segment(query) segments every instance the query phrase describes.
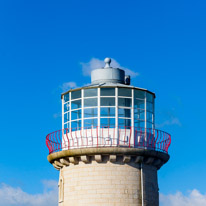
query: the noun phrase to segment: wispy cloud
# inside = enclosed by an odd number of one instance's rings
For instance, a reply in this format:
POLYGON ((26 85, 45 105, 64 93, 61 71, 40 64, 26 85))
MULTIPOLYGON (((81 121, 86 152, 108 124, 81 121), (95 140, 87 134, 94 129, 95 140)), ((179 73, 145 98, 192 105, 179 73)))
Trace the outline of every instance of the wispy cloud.
POLYGON ((175 108, 172 108, 168 109, 157 109, 156 112, 156 127, 161 128, 165 126, 170 126, 175 125, 181 127, 182 125, 181 121, 180 120, 177 116, 175 108))
POLYGON ((60 87, 61 88, 63 92, 65 92, 72 88, 73 88, 73 89, 77 87, 77 84, 74 82, 65 82, 67 83, 63 83, 60 87))
POLYGON ((21 188, 17 187, 17 188, 7 185, 3 183, 0 186, 0 206, 49 206, 56 206, 58 203, 58 191, 57 182, 52 180, 45 180, 44 182, 43 180, 44 188, 44 192, 39 194, 30 194, 26 192, 24 192, 21 188))
MULTIPOLYGON (((89 62, 85 63, 80 63, 82 66, 82 71, 84 76, 89 76, 91 75, 91 71, 98 68, 103 68, 105 65, 104 60, 101 60, 97 58, 92 58, 89 62)), ((124 69, 127 75, 129 75, 134 78, 135 77, 139 75, 139 73, 133 71, 120 65, 115 59, 112 59, 111 66, 115 68, 119 68, 124 69)))
MULTIPOLYGON (((43 193, 35 194, 30 194, 22 190, 21 188, 17 187, 13 187, 3 183, 0 186, 0 206, 53 206, 57 206, 58 202, 58 185, 57 181, 51 180, 45 180, 43 181, 44 189, 43 193)), ((206 194, 201 194, 198 190, 194 189, 185 195, 184 194, 180 192, 176 192, 175 194, 171 194, 165 195, 161 193, 160 194, 160 206, 202 206, 206 205, 206 194)))
POLYGON ((163 128, 161 127, 173 125, 182 126, 181 122, 180 121, 177 117, 172 117, 174 116, 171 117, 163 122, 159 124, 157 122, 156 126, 159 128, 163 128))
POLYGON ((186 195, 184 195, 180 192, 175 193, 177 194, 172 194, 166 195, 160 194, 160 206, 205 206, 206 204, 206 194, 202 194, 197 190, 195 189, 191 191, 186 195))

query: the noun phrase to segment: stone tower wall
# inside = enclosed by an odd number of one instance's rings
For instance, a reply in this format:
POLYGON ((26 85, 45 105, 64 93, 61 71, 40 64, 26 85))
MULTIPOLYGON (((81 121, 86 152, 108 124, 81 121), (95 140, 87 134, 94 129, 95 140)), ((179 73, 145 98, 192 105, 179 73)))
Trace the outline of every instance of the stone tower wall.
POLYGON ((59 192, 64 194, 58 194, 64 198, 59 198, 59 206, 82 206, 80 205, 99 206, 103 205, 112 206, 142 206, 142 190, 141 188, 143 183, 143 192, 144 206, 158 206, 158 191, 157 174, 157 170, 154 166, 148 165, 143 165, 142 176, 143 174, 143 182, 141 182, 141 164, 132 162, 128 163, 114 162, 110 162, 110 161, 99 163, 95 161, 91 161, 90 163, 85 163, 81 161, 77 164, 71 164, 70 166, 64 167, 60 170, 60 180, 63 181, 63 188, 61 188, 59 192))
POLYGON ((157 173, 158 169, 170 159, 168 154, 152 150, 148 150, 136 148, 82 148, 84 149, 67 150, 54 153, 48 156, 49 161, 56 169, 60 170, 59 185, 59 206, 120 206, 159 206, 159 199, 157 173))

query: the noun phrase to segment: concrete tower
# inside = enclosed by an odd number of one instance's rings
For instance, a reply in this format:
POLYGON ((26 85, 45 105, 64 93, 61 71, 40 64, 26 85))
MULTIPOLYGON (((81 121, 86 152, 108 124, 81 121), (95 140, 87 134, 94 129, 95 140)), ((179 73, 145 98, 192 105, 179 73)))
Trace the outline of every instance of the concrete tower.
POLYGON ((56 169, 60 171, 59 180, 59 206, 78 206, 82 205, 93 206, 105 205, 112 206, 159 206, 159 197, 157 175, 157 170, 169 160, 168 149, 171 141, 171 137, 168 133, 155 129, 154 104, 155 94, 145 89, 135 87, 130 85, 130 77, 125 75, 125 71, 118 68, 113 68, 110 66, 111 58, 105 58, 105 68, 98 68, 91 73, 91 84, 80 88, 72 89, 62 94, 62 129, 58 131, 48 134, 46 138, 46 143, 49 150, 48 160, 56 169))

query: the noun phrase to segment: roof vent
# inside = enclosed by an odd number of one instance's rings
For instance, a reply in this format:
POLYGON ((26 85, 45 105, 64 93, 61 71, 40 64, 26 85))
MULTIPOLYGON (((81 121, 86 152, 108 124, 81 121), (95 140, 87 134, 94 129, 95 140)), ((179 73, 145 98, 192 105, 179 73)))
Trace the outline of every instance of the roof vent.
POLYGON ((131 80, 130 75, 125 75, 125 85, 130 85, 131 80))

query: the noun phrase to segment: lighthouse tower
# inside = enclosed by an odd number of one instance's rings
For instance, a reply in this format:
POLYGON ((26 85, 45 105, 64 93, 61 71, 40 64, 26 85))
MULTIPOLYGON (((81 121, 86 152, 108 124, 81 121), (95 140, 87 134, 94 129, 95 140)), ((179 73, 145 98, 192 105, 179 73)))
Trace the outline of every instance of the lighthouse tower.
POLYGON ((59 206, 102 206, 159 206, 159 201, 157 171, 169 160, 168 149, 172 139, 168 133, 155 129, 154 106, 155 94, 151 91, 130 85, 130 76, 125 75, 125 71, 119 68, 113 68, 110 66, 111 58, 105 58, 105 68, 98 68, 92 71, 91 76, 91 84, 80 88, 72 89, 62 94, 62 129, 51 133, 46 136, 46 143, 49 150, 48 160, 59 172, 59 206))

